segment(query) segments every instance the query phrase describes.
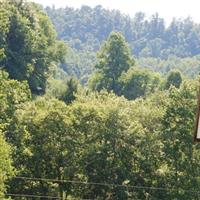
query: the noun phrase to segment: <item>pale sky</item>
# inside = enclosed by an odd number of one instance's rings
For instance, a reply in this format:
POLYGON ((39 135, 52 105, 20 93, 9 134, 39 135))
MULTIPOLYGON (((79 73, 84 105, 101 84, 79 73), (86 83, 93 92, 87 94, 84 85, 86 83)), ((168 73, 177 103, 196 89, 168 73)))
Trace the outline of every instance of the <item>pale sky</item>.
POLYGON ((121 11, 123 13, 128 14, 133 17, 135 13, 140 11, 144 12, 149 16, 157 12, 159 13, 160 17, 163 17, 169 23, 172 19, 173 17, 180 18, 185 18, 189 16, 196 22, 200 23, 200 0, 31 0, 33 1, 41 4, 45 6, 50 6, 55 5, 56 8, 69 6, 77 8, 81 7, 81 5, 87 5, 93 7, 97 5, 101 5, 105 8, 112 9, 117 9, 121 11))

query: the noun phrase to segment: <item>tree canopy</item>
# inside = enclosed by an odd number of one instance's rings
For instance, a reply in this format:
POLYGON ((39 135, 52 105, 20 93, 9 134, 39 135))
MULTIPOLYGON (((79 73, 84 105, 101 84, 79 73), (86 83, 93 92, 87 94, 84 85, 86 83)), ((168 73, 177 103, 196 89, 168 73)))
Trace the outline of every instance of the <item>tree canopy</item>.
POLYGON ((0 131, 0 164, 0 197, 1 199, 5 197, 4 194, 6 191, 6 186, 5 181, 6 183, 7 179, 14 175, 14 172, 12 164, 11 149, 11 147, 6 143, 5 139, 1 130, 0 131))
POLYGON ((134 66, 134 61, 131 55, 128 45, 122 35, 118 33, 112 32, 105 43, 103 44, 101 49, 98 53, 97 56, 97 63, 95 67, 97 68, 97 72, 95 76, 92 81, 91 81, 93 85, 90 87, 97 89, 97 90, 106 89, 109 91, 114 91, 117 95, 119 92, 119 79, 123 72, 126 72, 133 64, 134 66))
POLYGON ((47 75, 49 68, 53 62, 58 63, 64 61, 64 56, 66 52, 66 48, 64 43, 56 40, 56 33, 51 22, 45 13, 41 10, 39 6, 33 3, 29 3, 24 1, 11 1, 13 0, 4 1, 4 0, 0 2, 0 10, 1 16, 0 23, 4 26, 1 26, 0 31, 0 53, 0 66, 6 69, 9 74, 9 77, 14 79, 21 80, 27 80, 32 91, 36 94, 39 90, 43 91, 45 90, 47 75))
MULTIPOLYGON (((47 7, 45 10, 52 21, 58 33, 58 38, 62 39, 68 43, 71 48, 70 54, 68 55, 66 64, 61 67, 71 75, 75 75, 80 79, 82 84, 86 84, 95 68, 95 52, 99 51, 102 43, 107 39, 111 32, 119 32, 124 36, 130 47, 132 55, 135 57, 135 61, 140 63, 139 66, 143 66, 164 74, 172 70, 179 70, 186 76, 194 78, 198 72, 199 68, 200 40, 200 26, 197 24, 189 17, 185 19, 178 19, 174 18, 168 26, 166 21, 157 14, 155 14, 147 18, 145 13, 139 12, 133 17, 124 14, 117 10, 107 10, 101 6, 97 6, 93 8, 87 6, 83 6, 79 9, 74 9, 69 7, 63 8, 47 7)), ((102 76, 98 73, 98 77, 102 76)))
POLYGON ((155 200, 198 200, 200 184, 200 145, 193 143, 193 131, 197 107, 196 102, 196 95, 199 84, 198 79, 188 79, 195 76, 199 69, 199 56, 185 58, 181 57, 198 54, 198 37, 199 27, 192 23, 190 19, 183 21, 174 20, 167 29, 162 19, 157 15, 152 16, 152 20, 146 20, 144 14, 138 13, 133 20, 117 11, 108 11, 99 6, 93 9, 85 6, 76 10, 68 8, 62 9, 46 8, 47 13, 51 12, 54 22, 61 20, 59 37, 63 37, 71 45, 65 58, 66 46, 56 39, 56 33, 50 20, 39 5, 21 0, 0 1, 0 199, 14 199, 18 200, 39 199, 57 199, 134 200, 142 199, 155 200), (101 47, 95 59, 95 54, 103 40, 101 47), (133 51, 138 57, 132 57, 133 51), (112 33, 113 27, 117 30, 112 33), (163 61, 159 58, 168 58, 163 61), (168 56, 172 54, 179 56, 168 56), (77 75, 78 79, 72 75, 77 75), (89 80, 88 85, 84 85, 89 80), (89 79, 92 72, 93 76, 89 79))

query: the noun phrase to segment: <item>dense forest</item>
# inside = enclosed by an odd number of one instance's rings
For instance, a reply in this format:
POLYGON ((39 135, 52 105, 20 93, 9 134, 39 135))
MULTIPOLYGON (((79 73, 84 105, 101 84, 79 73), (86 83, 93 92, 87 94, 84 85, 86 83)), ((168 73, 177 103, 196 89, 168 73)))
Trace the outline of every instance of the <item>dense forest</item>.
POLYGON ((57 9, 48 7, 46 11, 52 20, 58 33, 58 37, 70 43, 72 47, 79 49, 98 50, 101 43, 107 38, 111 31, 116 30, 114 31, 120 32, 124 35, 126 40, 130 45, 133 54, 137 56, 145 57, 149 56, 163 58, 168 58, 171 54, 180 57, 184 57, 198 55, 200 52, 200 48, 199 44, 200 40, 199 36, 200 32, 200 25, 194 23, 189 17, 182 20, 174 19, 167 28, 164 19, 160 18, 158 14, 153 15, 150 19, 147 20, 144 13, 136 13, 134 18, 130 18, 130 17, 120 13, 120 11, 114 10, 110 11, 105 9, 100 6, 96 6, 94 9, 87 6, 83 6, 79 9, 74 9, 69 7, 57 9))
POLYGON ((148 21, 141 12, 137 14, 134 19, 124 15, 117 11, 108 11, 99 6, 93 9, 86 6, 76 10, 71 8, 60 9, 50 8, 43 9, 41 5, 21 0, 0 0, 0 199, 31 200, 59 199, 64 200, 90 200, 198 200, 200 196, 200 145, 193 141, 195 118, 197 107, 197 93, 199 86, 199 37, 200 26, 189 19, 183 20, 174 20, 167 28, 163 19, 155 15, 148 21))
POLYGON ((198 73, 200 68, 199 64, 200 44, 200 25, 193 22, 191 18, 181 19, 174 18, 172 22, 167 26, 165 20, 156 14, 149 18, 145 17, 145 13, 137 12, 133 18, 123 14, 116 10, 107 10, 100 6, 93 8, 87 6, 83 6, 79 9, 74 9, 69 7, 57 9, 48 7, 45 10, 51 19, 58 33, 58 38, 67 42, 72 49, 68 55, 69 58, 64 66, 63 64, 63 69, 75 75, 80 79, 82 83, 86 83, 94 68, 94 64, 95 56, 94 52, 98 51, 102 43, 109 35, 112 31, 116 31, 122 33, 129 44, 132 53, 140 65, 165 74, 173 69, 178 69, 184 74, 192 78, 198 73), (189 70, 192 65, 193 71, 189 70))

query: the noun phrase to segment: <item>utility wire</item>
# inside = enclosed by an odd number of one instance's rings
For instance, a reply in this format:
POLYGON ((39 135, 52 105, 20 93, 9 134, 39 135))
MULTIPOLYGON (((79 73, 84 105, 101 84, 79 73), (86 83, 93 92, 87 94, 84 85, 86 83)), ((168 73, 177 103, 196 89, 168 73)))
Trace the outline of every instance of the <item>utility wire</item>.
MULTIPOLYGON (((15 194, 7 193, 9 194, 5 194, 5 196, 16 197, 27 197, 38 198, 42 198, 53 199, 51 198, 56 199, 60 200, 62 198, 57 197, 45 196, 31 195, 19 194, 15 194)), ((74 198, 70 197, 70 199, 75 200, 96 200, 94 199, 86 199, 74 198)), ((1 197, 0 198, 0 199, 5 200, 5 198, 1 197)), ((154 198, 154 200, 158 200, 160 199, 154 198)), ((144 200, 142 199, 138 199, 137 197, 137 200, 144 200)))
POLYGON ((18 194, 8 193, 6 194, 5 195, 5 196, 16 197, 31 197, 29 198, 33 197, 38 198, 53 199, 58 199, 58 200, 62 198, 57 197, 53 196, 55 197, 51 196, 46 196, 40 195, 26 194, 18 194))
MULTIPOLYGON (((41 198, 50 199, 54 199, 61 200, 61 198, 60 197, 46 196, 41 195, 27 194, 18 194, 9 193, 5 194, 5 196, 16 197, 25 197, 32 198, 30 197, 35 198, 41 198)), ((82 199, 78 198, 78 200, 94 200, 92 199, 82 199)), ((77 199, 75 198, 71 198, 75 200, 77 199)))
POLYGON ((136 189, 143 189, 152 190, 169 191, 184 191, 186 192, 200 194, 200 191, 192 190, 188 190, 180 188, 174 189, 176 188, 170 188, 158 187, 140 186, 127 185, 107 183, 93 182, 76 181, 74 180, 59 180, 55 179, 41 178, 35 178, 27 177, 17 176, 12 178, 17 179, 19 179, 37 181, 57 182, 64 183, 80 184, 87 185, 94 185, 105 186, 120 187, 136 189))

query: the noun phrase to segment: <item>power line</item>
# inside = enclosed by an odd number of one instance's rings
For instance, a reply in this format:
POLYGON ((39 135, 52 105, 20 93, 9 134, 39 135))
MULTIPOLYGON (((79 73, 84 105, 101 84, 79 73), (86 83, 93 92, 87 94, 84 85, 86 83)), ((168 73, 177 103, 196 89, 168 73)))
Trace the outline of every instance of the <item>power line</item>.
POLYGON ((39 198, 54 199, 58 199, 58 200, 62 198, 57 197, 53 196, 55 197, 51 196, 46 196, 40 195, 26 194, 16 194, 8 193, 6 194, 5 195, 5 196, 16 197, 32 197, 39 198))
POLYGON ((67 183, 77 184, 90 185, 108 186, 115 187, 120 187, 136 189, 143 189, 152 190, 169 191, 181 191, 179 190, 186 192, 200 194, 200 192, 195 190, 189 190, 180 188, 174 189, 176 188, 169 188, 159 187, 141 186, 126 185, 118 184, 107 183, 93 182, 80 181, 72 180, 59 180, 55 179, 41 178, 35 178, 27 177, 17 176, 12 178, 19 179, 27 180, 40 181, 54 182, 67 183))
MULTIPOLYGON (((3 195, 5 195, 5 197, 20 197, 35 198, 39 198, 54 199, 61 200, 61 199, 60 197, 46 196, 39 195, 27 194, 18 194, 8 193, 3 195)), ((70 197, 71 200, 96 200, 94 199, 83 199, 70 197)), ((5 200, 5 199, 4 197, 0 197, 0 199, 5 200)), ((144 200, 142 199, 138 199, 137 197, 137 200, 144 200)), ((153 199, 156 200, 158 199, 153 199)))
MULTIPOLYGON (((39 198, 54 199, 61 200, 61 198, 60 197, 50 196, 37 195, 31 194, 18 194, 8 193, 6 194, 5 195, 5 196, 16 197, 27 197, 31 198, 31 197, 35 198, 39 198)), ((82 199, 78 198, 78 200, 93 200, 91 199, 82 199)), ((71 198, 75 200, 77 198, 71 198)))

